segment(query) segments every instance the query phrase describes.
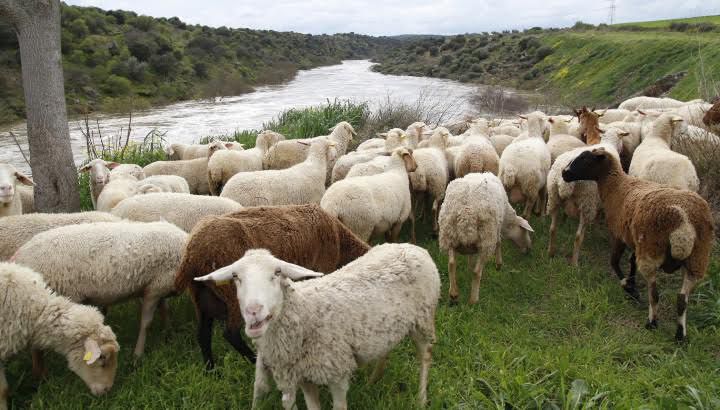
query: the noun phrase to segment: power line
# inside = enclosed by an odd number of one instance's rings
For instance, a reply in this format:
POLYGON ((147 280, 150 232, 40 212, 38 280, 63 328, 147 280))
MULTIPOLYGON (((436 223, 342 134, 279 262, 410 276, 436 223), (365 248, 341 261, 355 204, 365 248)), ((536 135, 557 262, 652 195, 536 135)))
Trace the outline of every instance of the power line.
POLYGON ((609 23, 610 25, 614 24, 616 9, 616 0, 609 0, 610 6, 608 7, 609 13, 609 23))

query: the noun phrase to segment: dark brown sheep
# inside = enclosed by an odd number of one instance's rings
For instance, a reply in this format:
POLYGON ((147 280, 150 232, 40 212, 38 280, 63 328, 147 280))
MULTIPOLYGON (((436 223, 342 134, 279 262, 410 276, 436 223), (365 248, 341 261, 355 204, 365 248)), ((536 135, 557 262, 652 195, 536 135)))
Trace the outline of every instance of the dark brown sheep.
POLYGON ((198 339, 208 370, 214 367, 211 345, 213 320, 226 320, 224 336, 233 347, 253 362, 256 356, 241 337, 243 322, 234 284, 217 286, 210 282, 195 282, 194 278, 206 275, 221 267, 229 265, 241 258, 248 249, 265 248, 278 258, 319 272, 330 273, 361 256, 369 250, 369 246, 357 237, 336 218, 329 215, 316 205, 261 207, 248 208, 234 213, 204 218, 191 232, 176 279, 176 289, 180 292, 189 287, 190 294, 199 320, 198 339))
POLYGON ((657 328, 657 306, 659 298, 656 286, 656 273, 660 268, 669 273, 685 267, 682 289, 677 297, 677 323, 676 340, 683 341, 687 334, 686 324, 687 306, 690 293, 698 282, 704 277, 708 267, 714 236, 714 230, 711 212, 708 203, 694 192, 672 188, 668 186, 628 176, 622 171, 619 161, 602 148, 584 152, 564 169, 562 174, 564 181, 593 180, 597 182, 613 244, 612 265, 625 290, 632 295, 636 295, 634 271, 636 267, 647 280, 649 305, 649 316, 646 328, 657 328), (627 245, 635 253, 629 277, 625 279, 619 267, 619 260, 627 245))

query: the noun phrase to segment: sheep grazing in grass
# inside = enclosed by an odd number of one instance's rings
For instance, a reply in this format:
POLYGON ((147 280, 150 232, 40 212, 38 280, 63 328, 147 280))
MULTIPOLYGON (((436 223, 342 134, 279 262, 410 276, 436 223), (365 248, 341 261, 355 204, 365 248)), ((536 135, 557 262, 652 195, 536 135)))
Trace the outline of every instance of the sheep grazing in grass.
POLYGON ((143 355, 147 331, 155 311, 162 299, 174 295, 174 279, 188 235, 179 228, 166 222, 143 223, 123 222, 99 222, 60 227, 38 234, 24 244, 12 258, 16 263, 27 266, 40 273, 51 289, 77 303, 85 303, 105 307, 136 297, 142 298, 142 308, 140 329, 134 353, 138 357, 143 355))
POLYGON ((646 180, 668 185, 680 189, 686 189, 697 192, 699 188, 699 180, 693 164, 687 157, 671 150, 671 143, 673 139, 678 137, 684 130, 684 120, 679 116, 669 113, 665 113, 652 123, 649 133, 635 151, 628 174, 646 180))
POLYGON ((188 184, 189 189, 191 194, 202 195, 206 195, 210 193, 207 175, 208 158, 207 156, 189 160, 165 161, 156 161, 144 167, 144 171, 147 176, 164 175, 176 175, 184 178, 188 184))
POLYGON ((190 193, 190 188, 185 178, 174 175, 155 175, 146 178, 138 183, 137 188, 137 195, 152 193, 160 193, 164 192, 173 193, 190 193))
POLYGON ((412 157, 416 165, 416 169, 409 174, 411 187, 417 199, 415 202, 418 206, 424 206, 423 196, 426 195, 430 197, 432 204, 433 232, 437 232, 438 229, 437 218, 440 206, 444 198, 445 192, 449 178, 449 169, 447 157, 445 152, 448 141, 451 135, 447 129, 443 127, 437 127, 427 141, 428 145, 427 148, 420 148, 412 152, 412 157))
MULTIPOLYGON (((347 122, 339 122, 332 130, 330 135, 301 140, 300 141, 306 143, 298 145, 297 141, 289 140, 279 142, 269 149, 264 159, 264 169, 271 169, 276 170, 288 168, 304 161, 307 157, 309 144, 321 138, 329 140, 336 143, 336 151, 338 157, 345 154, 350 143, 356 133, 352 126, 347 122)), ((334 161, 328 161, 327 181, 329 184, 330 176, 334 165, 334 161)))
POLYGON ((544 115, 537 113, 528 114, 528 137, 517 137, 504 151, 500 159, 499 172, 499 177, 508 193, 511 203, 525 202, 523 217, 528 220, 533 208, 537 203, 540 214, 544 213, 544 205, 546 193, 546 180, 551 164, 551 158, 550 153, 542 137, 544 126, 544 115))
POLYGON ((562 208, 567 216, 578 219, 578 225, 575 236, 572 255, 569 262, 573 266, 578 266, 580 251, 587 227, 595 221, 600 207, 600 199, 596 183, 592 181, 584 181, 566 182, 562 177, 562 172, 578 155, 587 150, 603 146, 614 156, 619 160, 623 147, 622 140, 629 134, 617 128, 610 127, 603 136, 601 144, 590 147, 583 147, 561 154, 553 164, 547 178, 548 194, 547 210, 552 219, 549 234, 548 255, 551 257, 555 256, 556 248, 556 238, 559 212, 562 208))
POLYGON ((547 145, 551 155, 551 163, 554 163, 557 157, 566 152, 582 147, 587 146, 581 140, 569 134, 569 130, 567 122, 557 117, 548 117, 549 129, 549 137, 547 145))
MULTIPOLYGON (((397 148, 390 157, 390 161, 385 171, 376 175, 347 178, 330 186, 324 195, 320 203, 323 210, 336 217, 364 241, 368 241, 373 236, 385 234, 389 240, 396 240, 404 222, 410 217, 412 208, 410 187, 408 173, 417 169, 417 165, 414 160, 412 151, 406 148, 397 148)), ((414 228, 412 233, 414 241, 414 228)))
POLYGON ((0 261, 6 261, 10 259, 20 247, 37 234, 62 226, 96 222, 112 222, 120 221, 120 219, 108 213, 95 211, 91 212, 67 213, 46 214, 42 213, 12 216, 0 219, 0 238, 4 238, 0 242, 0 261))
POLYGON ((217 196, 222 192, 223 188, 234 174, 242 172, 263 171, 263 159, 269 149, 284 138, 281 134, 267 130, 257 134, 255 147, 251 149, 242 151, 230 150, 226 150, 219 152, 211 157, 208 162, 208 182, 211 194, 217 196))
MULTIPOLYGON (((208 157, 209 151, 208 153, 209 144, 196 144, 172 143, 164 148, 164 150, 167 156, 168 160, 172 161, 179 160, 189 160, 208 157)), ((242 150, 242 144, 234 142, 223 142, 223 143, 227 149, 236 150, 242 150)))
MULTIPOLYGON (((302 162, 287 169, 244 172, 234 175, 228 182, 221 193, 220 197, 231 199, 244 206, 289 205, 297 205, 314 203, 318 205, 324 193, 328 163, 334 160, 336 143, 328 139, 322 138, 313 140, 306 159, 302 162)), ((290 141, 291 143, 304 146, 305 143, 298 141, 290 141)))
POLYGON ((428 375, 432 357, 432 347, 435 341, 435 316, 440 290, 440 280, 437 268, 426 250, 410 244, 387 244, 374 247, 363 256, 327 276, 285 261, 262 249, 249 250, 239 261, 195 280, 208 281, 231 281, 237 287, 237 298, 246 323, 245 332, 256 344, 258 351, 253 399, 253 408, 261 396, 269 390, 269 377, 273 378, 282 394, 283 409, 294 409, 297 389, 301 387, 308 409, 320 409, 319 385, 328 385, 333 399, 333 409, 348 408, 346 397, 352 375, 360 365, 379 360, 373 379, 381 377, 389 352, 407 336, 414 340, 420 362, 418 404, 423 407, 427 400, 428 375), (294 283, 299 278, 316 277, 316 279, 294 283))
POLYGON ((706 274, 715 235, 710 207, 706 201, 694 192, 677 189, 626 175, 622 170, 619 161, 604 147, 582 153, 563 170, 562 177, 567 182, 589 180, 597 182, 613 244, 612 265, 624 289, 630 294, 637 298, 635 286, 635 265, 648 283, 649 316, 646 328, 657 328, 658 291, 656 285, 656 273, 661 267, 667 274, 684 267, 683 285, 677 298, 677 323, 676 340, 681 341, 687 338, 686 318, 689 296, 694 287, 706 274), (625 279, 618 264, 627 245, 633 250, 634 256, 629 277, 625 279))
POLYGON ((30 186, 34 186, 33 181, 15 168, 15 167, 9 164, 4 164, 0 163, 0 218, 15 215, 21 215, 23 212, 23 208, 21 196, 18 192, 17 186, 17 182, 30 186))
POLYGON ((139 222, 146 222, 165 221, 173 224, 188 232, 203 218, 210 215, 219 215, 240 210, 242 206, 236 202, 226 198, 222 198, 181 193, 151 193, 151 194, 135 196, 122 201, 112 210, 112 214, 121 218, 139 222))
POLYGON ((117 367, 117 358, 119 347, 116 337, 111 328, 104 324, 104 317, 95 308, 74 303, 67 299, 57 295, 48 287, 39 274, 28 268, 16 264, 0 263, 0 286, 3 296, 3 303, 0 312, 0 409, 8 409, 7 400, 9 389, 4 370, 4 363, 14 355, 28 348, 53 350, 66 357, 69 369, 82 379, 94 395, 101 395, 109 391, 113 385, 117 367))
POLYGON ((336 218, 331 216, 315 205, 294 206, 247 208, 235 213, 204 218, 193 230, 189 238, 175 282, 176 290, 181 292, 188 288, 199 319, 198 340, 204 360, 209 369, 214 367, 211 345, 213 321, 217 320, 226 321, 225 338, 234 348, 253 362, 256 357, 241 337, 243 319, 233 285, 216 286, 210 282, 195 282, 193 278, 211 273, 220 266, 228 265, 239 259, 250 249, 265 248, 280 258, 316 271, 330 273, 369 251, 369 246, 358 238, 336 218))
POLYGON ((97 199, 104 188, 110 181, 110 170, 121 165, 116 162, 108 162, 101 159, 94 159, 77 170, 81 173, 89 173, 89 184, 91 201, 94 209, 97 209, 97 199))
POLYGON ((485 264, 494 254, 498 268, 502 264, 501 241, 503 237, 511 239, 525 253, 531 246, 530 232, 534 232, 526 220, 518 216, 508 201, 507 195, 501 182, 496 176, 490 173, 474 173, 452 181, 448 186, 446 196, 439 215, 439 247, 448 254, 448 268, 450 284, 449 295, 452 302, 456 302, 459 295, 456 278, 456 252, 468 255, 468 267, 473 266, 470 255, 478 255, 473 269, 475 274, 472 285, 469 303, 474 304, 478 302, 479 286, 485 264))
POLYGON ((588 145, 600 144, 602 131, 599 126, 599 119, 604 115, 596 113, 594 109, 589 110, 584 106, 579 110, 575 111, 576 114, 579 120, 580 126, 581 140, 588 145))

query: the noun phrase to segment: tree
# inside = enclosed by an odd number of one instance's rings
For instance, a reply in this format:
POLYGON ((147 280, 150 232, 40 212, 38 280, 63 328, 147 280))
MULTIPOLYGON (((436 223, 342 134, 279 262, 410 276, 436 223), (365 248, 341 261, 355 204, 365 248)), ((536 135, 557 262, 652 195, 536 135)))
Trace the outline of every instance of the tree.
POLYGON ((27 116, 27 125, 31 167, 35 184, 35 208, 41 212, 71 212, 80 210, 80 202, 77 175, 71 148, 66 109, 61 50, 60 0, 0 0, 0 18, 9 21, 13 26, 17 34, 20 50, 22 77, 27 116))

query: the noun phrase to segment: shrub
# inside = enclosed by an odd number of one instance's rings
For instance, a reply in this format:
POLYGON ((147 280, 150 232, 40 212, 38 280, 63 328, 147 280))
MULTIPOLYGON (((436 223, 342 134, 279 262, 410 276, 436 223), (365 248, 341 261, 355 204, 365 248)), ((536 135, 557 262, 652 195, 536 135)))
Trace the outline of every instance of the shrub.
POLYGON ((485 49, 483 48, 479 48, 474 51, 472 55, 475 58, 479 61, 485 60, 486 59, 490 56, 489 52, 485 49))
POLYGON ((671 31, 676 31, 683 32, 687 31, 690 27, 690 24, 685 22, 672 22, 669 27, 671 31))
POLYGON ((547 46, 543 46, 539 48, 538 48, 535 53, 535 58, 537 62, 541 61, 545 58, 553 53, 554 51, 551 47, 547 46))
POLYGON ((132 88, 131 81, 126 78, 118 76, 113 74, 107 77, 107 78, 103 83, 101 88, 104 93, 111 96, 119 96, 129 94, 132 88))

